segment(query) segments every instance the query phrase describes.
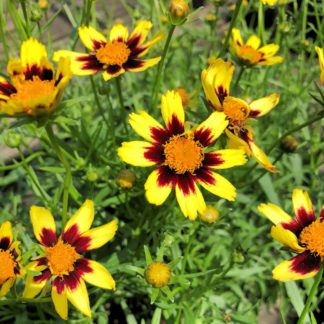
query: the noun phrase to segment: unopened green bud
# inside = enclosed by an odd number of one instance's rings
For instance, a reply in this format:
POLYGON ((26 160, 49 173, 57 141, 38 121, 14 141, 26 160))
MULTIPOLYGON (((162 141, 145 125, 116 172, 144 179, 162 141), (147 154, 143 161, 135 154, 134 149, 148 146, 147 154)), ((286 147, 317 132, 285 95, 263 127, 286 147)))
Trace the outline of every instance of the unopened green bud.
POLYGON ((290 136, 287 136, 282 140, 280 145, 282 150, 287 153, 293 153, 298 148, 299 144, 299 143, 293 136, 289 135, 290 136))
POLYGON ((169 7, 169 10, 170 20, 173 25, 180 25, 184 23, 189 13, 190 9, 188 3, 184 0, 171 0, 169 7))
POLYGON ((99 177, 98 173, 94 170, 88 170, 86 175, 89 182, 93 182, 97 181, 99 177))
POLYGON ((244 255, 240 250, 236 250, 233 252, 232 259, 233 257, 233 262, 239 264, 244 263, 245 259, 244 255))
POLYGON ((13 132, 8 132, 5 136, 4 141, 7 146, 11 148, 17 148, 21 144, 21 140, 22 138, 20 134, 13 132))
POLYGON ((31 21, 35 22, 39 22, 42 18, 43 16, 43 12, 42 8, 38 5, 35 4, 31 7, 30 12, 30 17, 31 21))

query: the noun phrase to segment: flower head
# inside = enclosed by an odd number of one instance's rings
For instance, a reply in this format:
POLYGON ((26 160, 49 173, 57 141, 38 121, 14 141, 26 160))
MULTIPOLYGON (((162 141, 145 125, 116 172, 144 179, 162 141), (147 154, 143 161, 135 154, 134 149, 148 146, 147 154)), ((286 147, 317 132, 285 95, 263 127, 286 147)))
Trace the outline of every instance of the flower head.
POLYGON ((0 297, 5 296, 13 285, 17 277, 22 277, 24 274, 24 270, 19 262, 21 258, 21 254, 19 248, 20 241, 13 241, 12 229, 10 222, 6 221, 0 225, 0 297))
POLYGON ((90 50, 91 54, 81 53, 65 50, 61 50, 54 53, 54 60, 58 61, 60 57, 69 57, 71 60, 71 65, 72 73, 78 75, 92 75, 102 71, 105 81, 115 77, 125 72, 141 72, 152 66, 156 65, 160 61, 160 57, 144 60, 142 58, 151 48, 153 45, 162 39, 162 33, 158 34, 150 40, 146 42, 145 41, 149 32, 152 27, 152 23, 148 21, 139 21, 129 37, 128 28, 120 23, 115 24, 110 31, 109 40, 102 34, 90 26, 83 26, 79 28, 79 36, 84 46, 90 50))
POLYGON ((10 115, 23 115, 25 114, 33 116, 46 115, 53 111, 57 106, 62 96, 64 90, 68 82, 72 76, 70 69, 70 60, 63 58, 59 59, 58 68, 56 74, 53 66, 48 60, 45 46, 38 42, 36 39, 31 38, 22 43, 21 50, 20 59, 11 59, 8 64, 7 70, 11 78, 11 82, 0 76, 0 112, 10 115))
POLYGON ((177 199, 183 214, 191 219, 196 219, 198 211, 203 212, 207 206, 199 189, 198 184, 215 195, 233 201, 236 195, 235 189, 231 183, 213 170, 222 169, 244 164, 246 160, 243 150, 220 150, 206 152, 207 147, 213 144, 222 133, 228 124, 225 113, 215 112, 206 120, 195 128, 190 130, 185 130, 185 117, 180 95, 173 91, 168 91, 162 98, 162 116, 166 126, 164 127, 157 121, 145 112, 135 113, 130 114, 130 123, 134 130, 147 141, 124 142, 118 151, 118 155, 126 162, 133 165, 143 167, 158 166, 150 175, 145 183, 146 197, 151 204, 161 205, 167 198, 173 189, 175 189, 177 199))
POLYGON ((224 112, 227 118, 228 122, 226 133, 230 141, 228 146, 235 148, 243 148, 247 153, 252 155, 257 162, 269 171, 274 172, 276 167, 271 163, 265 154, 256 144, 253 137, 252 128, 246 124, 250 120, 263 116, 275 107, 279 101, 279 95, 275 93, 263 98, 253 101, 249 104, 241 99, 230 96, 230 85, 234 71, 234 66, 230 61, 226 62, 220 58, 215 60, 207 69, 202 71, 202 82, 205 94, 207 98, 208 102, 212 109, 224 112))
POLYGON ((157 288, 161 288, 165 286, 170 282, 171 276, 171 270, 169 265, 163 262, 153 262, 148 266, 146 270, 145 275, 147 282, 157 288))
POLYGON ((271 65, 279 63, 283 61, 283 58, 279 56, 273 56, 278 52, 279 46, 275 44, 270 44, 260 47, 261 39, 255 35, 250 36, 246 43, 243 42, 240 31, 239 29, 233 28, 232 33, 232 37, 230 40, 230 46, 233 53, 238 59, 240 62, 242 64, 250 66, 257 65, 271 65))
POLYGON ((219 213, 219 211, 214 207, 210 205, 207 205, 205 211, 199 215, 201 220, 204 222, 208 224, 212 224, 218 221, 220 216, 219 213))
POLYGON ((322 209, 318 218, 316 218, 311 201, 307 193, 298 188, 293 191, 292 199, 296 220, 291 217, 279 207, 271 203, 258 205, 258 210, 274 224, 271 230, 271 234, 273 238, 291 249, 298 254, 292 258, 281 263, 272 270, 273 278, 277 280, 283 281, 304 279, 315 276, 321 267, 321 263, 324 258, 324 206, 322 209))
POLYGON ((114 237, 117 227, 117 222, 114 220, 104 225, 91 229, 90 228, 94 219, 94 208, 92 200, 86 200, 84 204, 76 212, 66 224, 61 235, 57 237, 55 221, 50 211, 42 207, 32 206, 30 212, 31 221, 33 226, 35 237, 40 243, 43 253, 27 266, 31 273, 27 275, 27 280, 25 289, 23 294, 24 298, 33 298, 40 293, 47 283, 50 283, 52 299, 57 312, 63 319, 67 319, 68 313, 68 300, 81 312, 90 317, 91 312, 87 290, 85 285, 85 281, 93 285, 106 289, 115 289, 115 282, 107 269, 97 262, 84 257, 83 254, 88 251, 101 247, 114 237), (40 273, 35 275, 35 271, 40 273))
POLYGON ((320 72, 320 80, 323 85, 324 85, 324 53, 322 48, 316 46, 315 49, 318 55, 319 62, 321 74, 320 72))

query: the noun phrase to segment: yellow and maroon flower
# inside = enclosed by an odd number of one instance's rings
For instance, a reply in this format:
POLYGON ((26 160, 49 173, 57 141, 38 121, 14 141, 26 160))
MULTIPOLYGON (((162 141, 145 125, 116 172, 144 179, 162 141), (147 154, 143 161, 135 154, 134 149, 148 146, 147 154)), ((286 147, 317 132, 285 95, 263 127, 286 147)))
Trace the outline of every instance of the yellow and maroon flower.
POLYGON ((205 94, 207 98, 208 102, 212 109, 224 112, 229 122, 226 131, 226 133, 229 138, 229 146, 233 148, 242 148, 249 154, 253 156, 256 161, 266 169, 272 172, 275 172, 275 166, 272 165, 265 153, 257 146, 254 140, 251 126, 246 125, 246 122, 261 117, 273 109, 279 103, 279 95, 275 93, 265 97, 253 101, 249 104, 241 99, 230 96, 230 85, 234 71, 234 65, 228 61, 226 62, 220 58, 213 61, 207 70, 202 70, 202 82, 205 94))
POLYGON ((240 31, 239 29, 233 28, 232 33, 232 37, 230 40, 230 46, 233 53, 239 60, 242 64, 247 65, 271 65, 283 62, 283 58, 279 56, 273 56, 279 51, 279 46, 275 44, 270 44, 260 47, 261 41, 259 37, 255 35, 250 36, 246 43, 243 42, 240 31))
POLYGON ((320 74, 320 80, 323 85, 324 83, 324 53, 323 49, 317 46, 316 45, 315 49, 317 53, 319 61, 320 69, 321 73, 320 74))
POLYGON ((110 31, 109 40, 102 34, 90 26, 83 26, 79 28, 79 34, 82 44, 90 50, 91 54, 81 53, 65 50, 61 50, 54 53, 54 60, 58 60, 61 56, 71 58, 71 67, 73 74, 80 75, 93 75, 103 70, 103 77, 106 81, 127 71, 130 72, 141 72, 152 66, 156 65, 160 61, 160 57, 144 60, 142 58, 151 48, 153 45, 162 39, 162 35, 160 32, 150 40, 146 42, 145 41, 149 32, 152 27, 152 23, 148 21, 139 21, 130 36, 127 27, 119 23, 115 24, 110 31))
POLYGON ((225 113, 215 112, 206 120, 194 129, 185 131, 185 116, 180 95, 173 91, 168 91, 162 98, 162 116, 166 126, 164 127, 157 121, 145 112, 135 113, 130 114, 130 124, 135 131, 147 141, 123 142, 117 153, 126 163, 143 167, 158 166, 150 175, 145 183, 146 197, 149 202, 156 205, 161 205, 167 198, 174 188, 177 200, 184 215, 192 219, 197 218, 197 212, 204 212, 206 205, 198 184, 215 195, 233 201, 236 195, 236 191, 233 185, 226 179, 212 170, 223 169, 244 164, 246 160, 244 152, 240 150, 227 150, 207 151, 208 147, 222 134, 228 123, 225 113))
POLYGON ((291 217, 279 207, 271 203, 259 205, 258 210, 274 224, 271 230, 271 234, 273 238, 291 249, 298 254, 294 257, 281 263, 273 269, 273 275, 274 279, 282 281, 295 280, 303 279, 315 276, 321 267, 321 263, 324 257, 324 242, 323 238, 324 228, 324 206, 322 209, 318 218, 316 218, 312 204, 308 194, 300 189, 294 189, 292 199, 296 220, 291 217))
POLYGON ((0 297, 5 296, 13 285, 17 277, 22 277, 24 274, 24 270, 19 262, 21 258, 21 254, 19 248, 20 241, 13 241, 12 229, 10 222, 6 221, 0 227, 0 297))
POLYGON ((117 227, 117 222, 114 220, 104 225, 90 229, 94 218, 94 208, 92 200, 86 200, 84 204, 76 212, 67 223, 61 235, 57 237, 55 221, 50 211, 45 208, 35 206, 31 206, 30 215, 36 239, 40 242, 43 253, 27 266, 30 272, 27 276, 26 284, 23 296, 26 298, 33 298, 41 292, 47 283, 50 285, 52 298, 56 311, 63 319, 67 319, 68 315, 68 300, 81 312, 87 316, 91 317, 91 311, 85 281, 93 285, 106 289, 115 289, 115 282, 108 270, 99 263, 95 261, 85 258, 83 254, 88 251, 101 247, 114 237, 117 227))
POLYGON ((25 114, 33 116, 44 115, 48 114, 56 108, 63 94, 65 88, 72 75, 70 69, 70 60, 63 58, 59 60, 58 67, 56 74, 53 66, 48 60, 45 46, 38 42, 36 39, 31 38, 22 43, 21 50, 20 59, 11 59, 8 64, 7 70, 11 80, 11 82, 0 76, 0 112, 10 115, 23 115, 25 114))

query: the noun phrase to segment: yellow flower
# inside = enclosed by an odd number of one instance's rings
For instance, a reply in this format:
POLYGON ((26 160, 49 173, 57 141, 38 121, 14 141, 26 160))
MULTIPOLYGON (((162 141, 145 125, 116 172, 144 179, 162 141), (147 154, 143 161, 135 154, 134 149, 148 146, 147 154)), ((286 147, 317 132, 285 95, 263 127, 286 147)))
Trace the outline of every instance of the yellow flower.
POLYGON ((274 108, 279 103, 279 95, 275 93, 257 100, 252 101, 250 104, 241 99, 230 96, 230 85, 234 71, 234 67, 233 63, 229 61, 226 62, 220 58, 213 61, 207 70, 202 70, 202 82, 205 94, 210 105, 214 110, 224 112, 227 117, 228 122, 226 133, 229 139, 229 146, 232 148, 240 148, 245 150, 248 154, 252 155, 257 162, 269 171, 274 172, 276 167, 271 163, 265 154, 256 144, 254 140, 251 126, 246 125, 247 121, 263 116, 274 108))
POLYGON ((233 53, 239 60, 242 64, 247 65, 271 65, 279 63, 283 61, 283 58, 279 56, 273 56, 279 51, 279 46, 275 44, 270 44, 260 47, 261 39, 255 35, 250 36, 246 43, 243 42, 239 29, 233 28, 232 33, 232 37, 230 40, 230 48, 233 53))
POLYGON ((146 42, 145 41, 149 32, 152 27, 152 23, 148 21, 139 21, 129 37, 128 28, 120 23, 115 24, 110 31, 109 40, 101 33, 89 26, 83 26, 79 28, 79 37, 86 48, 90 50, 91 54, 81 53, 65 50, 61 50, 54 53, 54 60, 57 61, 62 57, 69 57, 71 60, 71 65, 72 73, 76 75, 92 75, 102 71, 104 80, 108 80, 122 74, 127 71, 130 72, 140 72, 155 65, 160 61, 160 57, 144 60, 142 58, 151 48, 153 45, 162 39, 162 35, 160 32, 150 40, 146 42))
POLYGON ((81 312, 87 316, 91 317, 91 311, 85 281, 93 285, 106 289, 115 289, 115 282, 108 270, 99 263, 95 261, 85 258, 83 254, 88 251, 101 247, 113 238, 117 229, 117 222, 114 220, 104 225, 90 229, 94 219, 94 208, 92 200, 86 200, 84 204, 75 213, 67 223, 61 235, 58 237, 56 233, 56 227, 54 219, 50 211, 45 208, 36 206, 32 206, 30 212, 31 221, 36 239, 40 242, 41 248, 43 251, 40 256, 30 263, 27 267, 30 272, 27 276, 26 286, 23 295, 24 298, 33 298, 41 292, 47 283, 50 283, 52 299, 57 312, 63 319, 67 319, 68 315, 68 300, 81 312), (35 276, 35 272, 40 273, 35 276))
POLYGON ((11 59, 8 64, 7 70, 11 78, 11 82, 0 76, 0 112, 10 115, 25 115, 37 116, 49 114, 56 108, 63 94, 65 88, 72 75, 70 69, 70 60, 62 58, 59 62, 57 71, 55 72, 53 66, 48 60, 45 46, 38 42, 36 39, 31 38, 22 43, 21 50, 20 59, 11 59))
POLYGON ((207 148, 215 142, 217 138, 221 135, 228 124, 225 113, 215 112, 206 120, 195 128, 185 131, 185 114, 180 95, 173 91, 168 91, 162 98, 161 112, 166 126, 164 127, 146 112, 134 113, 130 114, 130 124, 135 131, 147 141, 123 142, 117 154, 127 163, 137 166, 145 167, 158 166, 149 176, 145 184, 146 197, 149 202, 156 205, 163 204, 173 189, 175 189, 176 197, 184 216, 192 220, 197 217, 197 212, 205 211, 206 205, 198 184, 213 194, 231 201, 235 199, 236 189, 229 181, 213 171, 219 169, 226 169, 246 163, 245 153, 241 150, 219 150, 206 152, 207 148))
POLYGON ((270 6, 279 5, 283 5, 288 3, 292 0, 261 0, 263 4, 269 5, 270 6))
POLYGON ((320 69, 321 72, 320 77, 321 82, 324 86, 324 53, 322 48, 316 46, 315 49, 317 53, 319 61, 320 69))
POLYGON ((24 270, 20 263, 21 257, 21 253, 19 247, 20 242, 13 240, 12 230, 10 222, 6 221, 0 225, 0 297, 5 296, 13 285, 17 277, 22 277, 24 274, 24 270))
POLYGON ((168 264, 161 262, 154 262, 150 264, 146 270, 145 274, 147 282, 157 288, 161 288, 165 286, 170 282, 171 276, 171 270, 168 264))
POLYGON ((283 244, 298 254, 289 260, 284 261, 274 268, 272 272, 273 278, 280 281, 297 280, 309 278, 315 276, 321 267, 321 263, 324 258, 324 242, 323 238, 324 228, 324 206, 322 209, 318 218, 316 218, 312 204, 308 194, 300 189, 294 189, 292 197, 293 207, 296 219, 291 217, 279 207, 271 203, 258 205, 258 210, 274 224, 271 230, 271 234, 274 239, 283 244))

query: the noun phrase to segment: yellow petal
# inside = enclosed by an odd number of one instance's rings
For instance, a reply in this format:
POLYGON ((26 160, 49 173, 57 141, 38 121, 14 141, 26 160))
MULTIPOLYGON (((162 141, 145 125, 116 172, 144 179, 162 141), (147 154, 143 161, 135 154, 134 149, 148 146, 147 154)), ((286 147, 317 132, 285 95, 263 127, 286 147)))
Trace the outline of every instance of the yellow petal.
POLYGON ((109 38, 111 42, 112 41, 116 40, 126 42, 128 38, 128 28, 125 26, 119 23, 113 26, 110 32, 109 38))
POLYGON ((81 234, 85 232, 90 229, 94 219, 94 205, 92 200, 86 200, 83 204, 74 214, 67 223, 64 229, 64 232, 67 232, 72 226, 76 225, 78 229, 78 233, 81 234))
POLYGON ((145 50, 140 53, 137 57, 141 57, 145 55, 152 47, 154 45, 158 42, 162 40, 164 38, 164 34, 163 32, 159 32, 152 38, 147 42, 141 45, 142 48, 145 48, 145 50))
POLYGON ((136 67, 126 67, 127 71, 134 72, 141 72, 155 65, 160 62, 161 57, 155 57, 157 58, 153 58, 139 61, 141 62, 140 66, 136 67))
POLYGON ((297 188, 293 190, 292 199, 295 214, 300 224, 302 224, 305 226, 309 225, 312 221, 315 221, 315 215, 312 203, 307 192, 303 192, 302 190, 297 188))
POLYGON ((102 76, 105 81, 107 81, 113 78, 117 77, 122 74, 125 73, 125 69, 124 68, 120 68, 117 72, 113 73, 108 73, 107 70, 102 73, 102 76))
POLYGON ((162 95, 162 99, 161 108, 162 116, 166 126, 168 127, 171 125, 174 118, 183 125, 184 125, 185 116, 184 113, 184 109, 183 109, 181 97, 177 92, 173 91, 167 91, 166 95, 162 95))
POLYGON ((4 238, 9 238, 9 247, 13 239, 11 223, 8 221, 6 221, 2 223, 0 227, 0 241, 4 238))
POLYGON ((33 278, 35 277, 27 274, 25 286, 23 294, 23 298, 33 299, 36 295, 38 295, 45 286, 47 282, 47 280, 39 281, 35 282, 33 278))
POLYGON ((90 307, 88 293, 84 282, 81 278, 78 284, 75 289, 71 290, 68 286, 66 290, 67 292, 67 299, 73 304, 75 308, 77 308, 80 312, 89 317, 91 317, 91 311, 90 307))
POLYGON ((260 204, 258 207, 258 211, 271 221, 274 225, 277 225, 283 223, 291 223, 293 220, 288 214, 279 207, 277 205, 270 203, 266 203, 268 204, 260 204))
POLYGON ((278 63, 281 63, 283 61, 283 57, 277 56, 273 56, 275 57, 271 57, 267 58, 264 60, 260 62, 258 62, 258 66, 259 65, 267 66, 276 64, 278 63))
POLYGON ((168 197, 172 190, 172 184, 170 183, 159 183, 160 172, 162 172, 163 168, 158 168, 151 173, 147 179, 147 180, 144 187, 145 187, 145 194, 147 199, 149 203, 157 205, 159 205, 163 204, 168 197))
POLYGON ((45 46, 33 38, 31 38, 26 41, 23 42, 21 46, 21 63, 23 67, 29 66, 36 65, 40 66, 42 61, 47 58, 47 54, 45 46))
POLYGON ((137 38, 137 37, 139 38, 138 45, 140 45, 144 42, 147 37, 148 34, 152 27, 152 23, 150 21, 142 20, 137 23, 135 28, 132 33, 130 37, 130 40, 135 37, 137 38))
POLYGON ((225 149, 223 150, 219 150, 208 153, 205 154, 205 160, 204 162, 209 168, 214 169, 224 169, 245 164, 247 161, 246 157, 245 152, 244 150, 236 149, 225 149))
POLYGON ((62 319, 67 320, 68 316, 68 306, 66 290, 59 294, 55 286, 52 286, 51 295, 54 305, 56 311, 62 319))
POLYGON ((89 266, 92 270, 92 272, 83 274, 82 277, 84 280, 91 284, 99 287, 105 289, 115 289, 116 284, 114 280, 109 272, 104 266, 99 263, 92 260, 88 260, 89 264, 88 263, 89 266))
POLYGON ((0 284, 0 297, 3 297, 9 292, 15 281, 15 278, 9 278, 9 279, 5 281, 1 286, 0 284))
POLYGON ((320 69, 321 70, 320 77, 321 83, 324 84, 324 54, 323 49, 317 46, 316 45, 315 49, 317 53, 319 61, 320 69))
POLYGON ((85 47, 94 52, 100 48, 100 45, 104 45, 107 41, 104 35, 103 35, 94 28, 90 26, 80 26, 78 30, 80 38, 85 47))
POLYGON ((251 35, 248 39, 246 43, 246 45, 248 45, 255 49, 258 49, 260 45, 261 41, 261 39, 257 36, 255 35, 251 35))
POLYGON ((240 30, 236 28, 233 28, 232 31, 232 36, 234 43, 240 43, 238 44, 243 45, 243 43, 244 45, 243 40, 241 36, 240 30))
POLYGON ((276 93, 274 93, 266 97, 261 98, 257 100, 252 101, 251 105, 250 103, 250 109, 251 107, 250 113, 251 117, 260 117, 266 114, 279 104, 280 95, 276 93))
POLYGON ((273 56, 278 52, 279 48, 279 46, 275 44, 269 44, 260 48, 258 51, 264 54, 264 58, 268 58, 273 56))
POLYGON ((114 220, 106 224, 92 229, 86 232, 81 235, 81 239, 84 237, 89 238, 90 240, 87 246, 87 251, 99 248, 105 244, 109 241, 114 237, 118 227, 118 224, 116 220, 114 220))
POLYGON ((301 247, 298 243, 298 239, 294 233, 289 230, 285 229, 282 226, 278 225, 276 226, 272 226, 271 230, 271 234, 274 239, 283 244, 287 246, 293 250, 300 253, 301 252, 305 251, 305 248, 301 247))

